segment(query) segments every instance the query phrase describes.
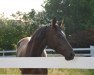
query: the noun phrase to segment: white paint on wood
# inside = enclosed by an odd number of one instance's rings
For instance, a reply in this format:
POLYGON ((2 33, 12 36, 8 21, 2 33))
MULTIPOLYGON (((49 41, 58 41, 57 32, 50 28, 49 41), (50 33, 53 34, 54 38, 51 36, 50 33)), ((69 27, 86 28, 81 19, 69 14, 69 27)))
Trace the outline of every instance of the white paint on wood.
POLYGON ((32 57, 12 57, 10 58, 0 58, 0 68, 66 68, 81 69, 94 69, 94 57, 75 57, 74 60, 68 61, 65 60, 64 57, 34 57, 36 58, 32 57))

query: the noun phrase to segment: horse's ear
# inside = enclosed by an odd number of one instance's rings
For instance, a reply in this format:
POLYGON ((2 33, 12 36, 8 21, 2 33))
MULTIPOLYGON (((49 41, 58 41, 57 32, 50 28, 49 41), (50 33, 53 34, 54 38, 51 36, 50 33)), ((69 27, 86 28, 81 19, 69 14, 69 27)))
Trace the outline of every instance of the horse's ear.
POLYGON ((64 20, 60 21, 59 20, 58 25, 59 27, 64 28, 64 20))
POLYGON ((55 17, 52 21, 51 27, 52 25, 53 29, 55 27, 57 22, 56 18, 55 17))
POLYGON ((62 25, 62 21, 58 21, 58 26, 61 27, 62 25))

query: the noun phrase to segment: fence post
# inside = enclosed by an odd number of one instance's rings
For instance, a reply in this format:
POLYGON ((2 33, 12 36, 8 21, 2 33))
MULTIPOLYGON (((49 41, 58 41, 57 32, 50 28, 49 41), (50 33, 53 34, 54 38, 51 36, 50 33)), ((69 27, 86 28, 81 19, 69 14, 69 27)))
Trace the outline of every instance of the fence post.
POLYGON ((4 56, 5 53, 3 49, 3 51, 3 58, 5 55, 4 56))
POLYGON ((94 57, 94 46, 90 46, 90 53, 91 57, 94 57))

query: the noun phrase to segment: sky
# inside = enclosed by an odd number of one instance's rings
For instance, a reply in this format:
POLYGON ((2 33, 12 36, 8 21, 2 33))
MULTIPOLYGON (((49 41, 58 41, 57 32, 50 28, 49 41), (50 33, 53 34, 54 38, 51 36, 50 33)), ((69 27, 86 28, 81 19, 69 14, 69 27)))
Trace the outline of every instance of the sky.
POLYGON ((34 10, 39 11, 43 10, 42 6, 40 5, 42 5, 44 0, 0 0, 0 13, 1 15, 4 11, 4 15, 7 17, 11 17, 9 16, 13 13, 16 13, 18 11, 24 12, 28 12, 32 9, 36 9, 34 10))

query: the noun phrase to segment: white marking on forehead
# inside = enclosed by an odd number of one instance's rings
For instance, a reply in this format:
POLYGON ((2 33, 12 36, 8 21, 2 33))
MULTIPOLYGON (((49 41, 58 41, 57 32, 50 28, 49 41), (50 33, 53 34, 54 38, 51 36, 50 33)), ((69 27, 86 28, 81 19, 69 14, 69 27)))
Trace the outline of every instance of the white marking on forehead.
POLYGON ((61 31, 65 37, 67 36, 65 34, 64 31, 61 31))

